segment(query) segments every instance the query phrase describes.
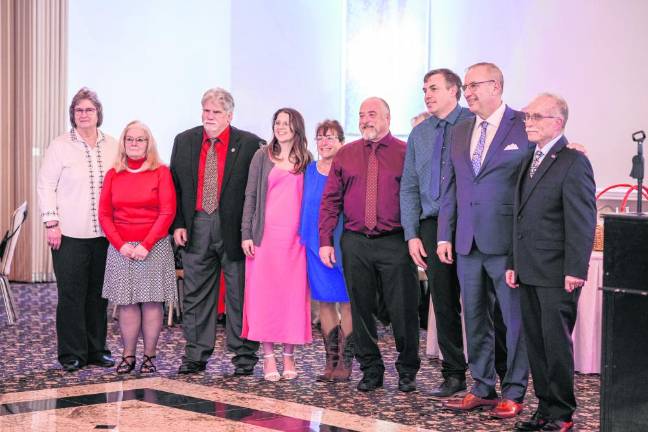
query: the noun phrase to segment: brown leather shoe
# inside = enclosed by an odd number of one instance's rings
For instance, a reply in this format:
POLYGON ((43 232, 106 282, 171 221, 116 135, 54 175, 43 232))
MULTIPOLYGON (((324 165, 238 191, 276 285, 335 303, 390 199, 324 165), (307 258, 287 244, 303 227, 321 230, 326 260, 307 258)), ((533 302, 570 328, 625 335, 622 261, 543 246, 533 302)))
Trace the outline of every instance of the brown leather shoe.
POLYGON ((523 404, 514 401, 509 399, 502 399, 496 406, 492 411, 491 414, 494 417, 502 419, 511 418, 517 416, 523 409, 523 404))
POLYGON ((469 392, 464 398, 451 399, 443 404, 444 408, 455 411, 467 411, 491 409, 497 405, 499 400, 497 398, 489 399, 480 398, 469 392))

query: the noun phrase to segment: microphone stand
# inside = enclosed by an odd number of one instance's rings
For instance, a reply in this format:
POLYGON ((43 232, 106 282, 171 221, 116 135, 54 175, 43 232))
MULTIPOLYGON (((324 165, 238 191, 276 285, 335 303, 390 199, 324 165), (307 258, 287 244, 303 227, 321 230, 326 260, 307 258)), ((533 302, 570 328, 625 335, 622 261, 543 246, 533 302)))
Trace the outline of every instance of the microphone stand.
POLYGON ((643 143, 646 136, 644 130, 638 131, 632 134, 633 141, 637 143, 637 154, 632 159, 632 169, 630 175, 632 178, 637 179, 637 191, 638 195, 637 202, 637 214, 642 214, 643 179, 644 175, 643 143))

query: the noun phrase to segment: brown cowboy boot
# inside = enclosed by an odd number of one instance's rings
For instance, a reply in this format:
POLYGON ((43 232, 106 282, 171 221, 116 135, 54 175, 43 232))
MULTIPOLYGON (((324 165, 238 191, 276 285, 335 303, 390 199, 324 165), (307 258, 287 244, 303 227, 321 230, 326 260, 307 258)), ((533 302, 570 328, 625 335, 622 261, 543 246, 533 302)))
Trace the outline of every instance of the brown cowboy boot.
POLYGON ((316 381, 332 381, 332 374, 337 365, 339 360, 338 343, 338 332, 339 326, 336 326, 330 331, 328 335, 322 334, 324 342, 324 346, 326 351, 326 360, 324 372, 316 377, 316 381))
POLYGON ((338 335, 339 343, 339 360, 336 367, 333 372, 331 377, 333 381, 349 381, 352 370, 352 366, 354 355, 352 332, 346 336, 340 326, 338 335))

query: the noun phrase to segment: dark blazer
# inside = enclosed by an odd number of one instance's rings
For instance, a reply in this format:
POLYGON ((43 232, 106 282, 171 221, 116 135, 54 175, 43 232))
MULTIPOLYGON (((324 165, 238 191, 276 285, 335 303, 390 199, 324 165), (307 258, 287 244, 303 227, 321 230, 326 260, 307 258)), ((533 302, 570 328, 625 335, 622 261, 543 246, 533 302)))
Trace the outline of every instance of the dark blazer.
MULTIPOLYGON (((221 229, 225 250, 230 260, 242 260, 244 256, 241 247, 241 222, 250 162, 254 154, 264 142, 254 134, 231 127, 230 137, 222 182, 221 193, 219 199, 219 210, 221 229)), ((186 228, 190 239, 193 218, 195 211, 200 154, 203 138, 203 127, 199 126, 183 132, 177 135, 174 142, 170 165, 177 196, 177 210, 175 219, 171 227, 171 232, 178 228, 186 228)))
POLYGON ((475 176, 472 168, 470 148, 472 133, 476 121, 475 117, 464 120, 454 127, 451 148, 448 181, 444 184, 439 215, 438 241, 452 241, 456 230, 455 249, 459 254, 466 255, 471 252, 473 240, 482 253, 507 256, 510 250, 513 213, 513 200, 516 177, 522 161, 531 154, 533 146, 529 143, 524 126, 523 113, 513 110, 507 106, 502 119, 482 164, 480 172, 475 176))
POLYGON ((546 287, 563 287, 565 275, 586 279, 593 244, 596 221, 595 186, 591 164, 583 153, 566 147, 567 141, 564 135, 551 149, 540 164, 532 179, 527 177, 533 154, 529 157, 520 169, 515 193, 513 243, 512 255, 509 259, 509 268, 514 268, 519 280, 526 285, 546 287))

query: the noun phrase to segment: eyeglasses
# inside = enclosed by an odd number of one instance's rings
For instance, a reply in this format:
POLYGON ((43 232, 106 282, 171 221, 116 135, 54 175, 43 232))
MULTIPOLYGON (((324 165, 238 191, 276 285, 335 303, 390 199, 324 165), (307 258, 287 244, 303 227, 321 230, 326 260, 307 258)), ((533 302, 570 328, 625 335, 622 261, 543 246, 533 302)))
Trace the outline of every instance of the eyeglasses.
POLYGON ((531 121, 536 122, 538 122, 544 119, 552 118, 557 119, 561 119, 561 117, 555 116, 545 116, 541 114, 537 113, 524 113, 524 121, 527 122, 531 121))
POLYGON ((97 111, 96 108, 84 108, 86 109, 80 108, 75 108, 74 110, 75 114, 81 115, 85 113, 86 114, 93 114, 97 111))
POLYGON ((148 142, 148 139, 146 138, 140 137, 136 138, 132 137, 127 137, 123 140, 128 144, 133 144, 131 143, 135 142, 138 144, 143 144, 148 142))
POLYGON ((487 81, 472 82, 461 86, 461 88, 464 92, 468 89, 472 91, 474 91, 482 84, 491 82, 495 83, 495 80, 485 80, 487 81))
POLYGON ((320 135, 317 135, 316 137, 316 141, 321 141, 325 140, 331 142, 339 138, 337 137, 339 136, 329 135, 324 136, 320 135))

